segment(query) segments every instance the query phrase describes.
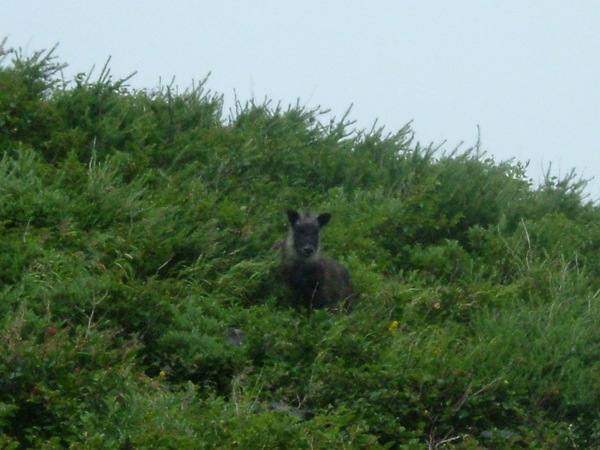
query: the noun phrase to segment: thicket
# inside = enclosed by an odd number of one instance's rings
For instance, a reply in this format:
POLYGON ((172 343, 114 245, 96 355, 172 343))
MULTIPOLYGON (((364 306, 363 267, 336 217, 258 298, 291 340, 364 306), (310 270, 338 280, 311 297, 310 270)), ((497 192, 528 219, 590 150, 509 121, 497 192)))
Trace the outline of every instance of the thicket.
POLYGON ((256 103, 239 104, 225 119, 222 99, 200 83, 182 92, 169 85, 146 91, 130 90, 125 79, 114 79, 106 65, 97 77, 85 73, 65 82, 52 51, 26 56, 1 46, 0 93, 0 448, 588 448, 600 446, 600 210, 582 196, 585 183, 573 173, 532 186, 519 162, 496 162, 475 148, 450 153, 416 143, 408 126, 397 132, 353 131, 347 119, 327 121, 321 110, 256 103), (325 251, 349 266, 360 299, 351 313, 335 315, 320 311, 310 316, 290 306, 276 270, 279 255, 272 245, 286 233, 285 210, 291 207, 331 212, 334 218, 323 234, 325 251))

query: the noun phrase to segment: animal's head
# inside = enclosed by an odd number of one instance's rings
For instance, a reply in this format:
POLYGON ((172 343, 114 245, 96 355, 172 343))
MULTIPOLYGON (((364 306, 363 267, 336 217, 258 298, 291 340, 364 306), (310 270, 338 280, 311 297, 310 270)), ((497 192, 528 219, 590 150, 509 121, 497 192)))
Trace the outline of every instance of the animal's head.
POLYGON ((331 214, 327 213, 323 213, 316 217, 311 216, 309 212, 301 213, 294 210, 288 210, 287 213, 290 225, 290 234, 287 244, 289 249, 292 250, 297 257, 309 259, 317 256, 319 251, 319 235, 320 229, 328 223, 331 218, 331 214))

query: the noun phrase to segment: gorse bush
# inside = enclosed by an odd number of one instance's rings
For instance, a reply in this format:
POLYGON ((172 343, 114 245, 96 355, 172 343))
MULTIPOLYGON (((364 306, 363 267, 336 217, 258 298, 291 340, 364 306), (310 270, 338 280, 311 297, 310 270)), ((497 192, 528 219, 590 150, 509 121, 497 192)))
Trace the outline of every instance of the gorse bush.
POLYGON ((409 126, 389 135, 384 130, 354 131, 347 117, 329 121, 322 110, 251 102, 237 105, 229 118, 223 118, 222 97, 207 90, 205 80, 182 92, 170 85, 146 91, 130 91, 126 79, 113 79, 107 63, 96 78, 91 72, 64 82, 53 50, 26 56, 3 43, 0 55, 0 446, 10 448, 591 448, 600 446, 600 305, 600 210, 583 196, 585 185, 573 172, 561 179, 548 173, 542 186, 533 187, 519 162, 495 162, 476 147, 448 153, 416 143, 409 126), (277 271, 280 255, 273 245, 286 234, 286 209, 306 208, 334 216, 322 235, 324 251, 349 268, 358 300, 349 314, 312 313, 293 308, 277 271))

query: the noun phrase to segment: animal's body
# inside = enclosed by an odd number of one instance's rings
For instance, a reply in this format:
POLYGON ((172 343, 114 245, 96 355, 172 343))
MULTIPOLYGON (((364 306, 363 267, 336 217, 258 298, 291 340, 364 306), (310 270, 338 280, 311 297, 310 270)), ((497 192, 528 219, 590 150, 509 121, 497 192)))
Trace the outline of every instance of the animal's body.
POLYGON ((282 257, 280 268, 284 280, 291 290, 296 304, 307 308, 309 312, 313 309, 327 308, 331 310, 344 309, 348 306, 352 296, 352 288, 348 269, 331 258, 320 254, 319 235, 321 228, 327 224, 332 217, 328 212, 315 217, 305 213, 289 210, 287 213, 290 225, 289 233, 284 243, 280 246, 282 257))

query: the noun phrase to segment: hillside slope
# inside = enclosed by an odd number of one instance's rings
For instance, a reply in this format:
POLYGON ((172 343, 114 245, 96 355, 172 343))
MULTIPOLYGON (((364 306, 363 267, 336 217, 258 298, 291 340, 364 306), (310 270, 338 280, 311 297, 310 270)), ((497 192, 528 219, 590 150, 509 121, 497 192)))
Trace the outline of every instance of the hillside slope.
POLYGON ((125 80, 115 80, 106 66, 97 77, 83 74, 65 83, 58 77, 61 66, 50 51, 25 57, 3 45, 0 69, 0 415, 0 446, 8 448, 291 448, 408 448, 588 448, 600 445, 600 251, 600 210, 582 199, 583 184, 573 173, 561 179, 548 176, 544 186, 531 187, 519 162, 496 162, 475 149, 448 154, 415 142, 409 126, 391 135, 379 130, 353 132, 346 119, 323 124, 321 111, 248 102, 224 120, 221 97, 206 90, 202 83, 182 92, 168 86, 142 92, 128 90, 125 80), (333 316, 321 310, 309 317, 292 306, 277 274, 278 254, 272 245, 286 233, 285 211, 290 207, 332 212, 333 220, 323 232, 324 250, 348 266, 361 299, 350 314, 333 316))

